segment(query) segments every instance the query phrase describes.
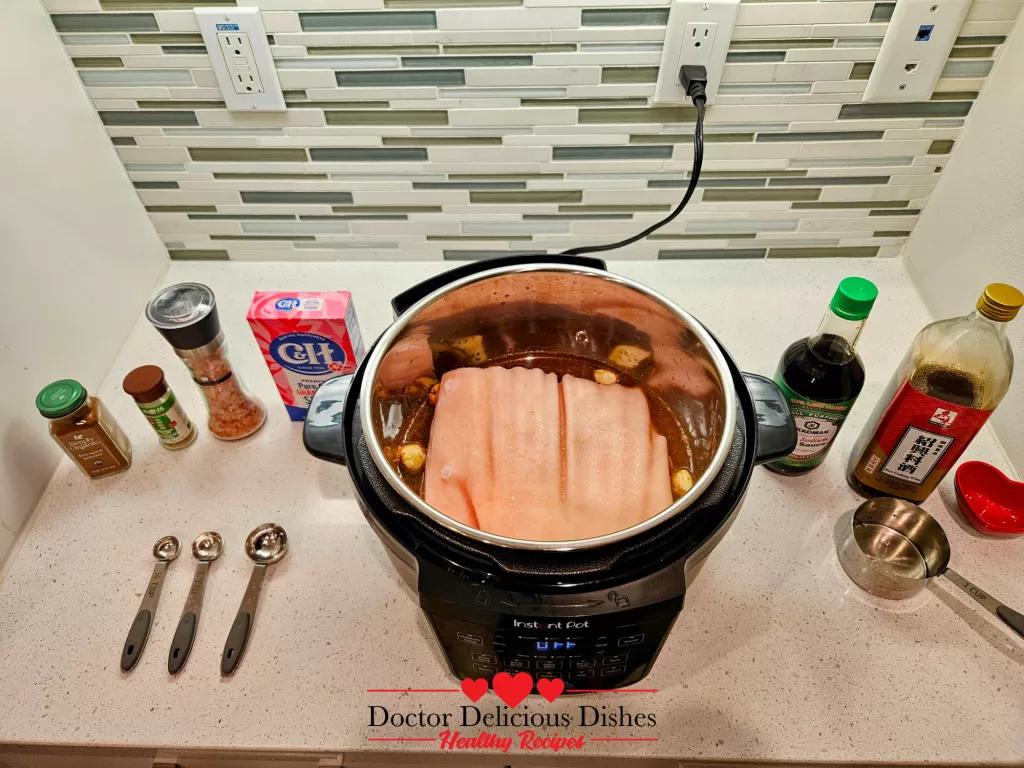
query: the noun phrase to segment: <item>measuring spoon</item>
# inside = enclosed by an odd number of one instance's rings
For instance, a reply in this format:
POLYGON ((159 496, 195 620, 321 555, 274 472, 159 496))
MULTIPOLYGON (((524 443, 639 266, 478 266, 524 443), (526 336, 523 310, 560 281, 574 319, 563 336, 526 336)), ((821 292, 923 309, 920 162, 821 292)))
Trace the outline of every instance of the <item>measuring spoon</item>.
POLYGON ((267 523, 258 527, 250 533, 245 542, 245 551, 248 557, 254 561, 255 565, 222 653, 221 666, 221 676, 229 676, 234 673, 245 651, 254 619, 260 593, 268 566, 276 563, 283 558, 287 551, 287 536, 285 530, 277 524, 267 523))
POLYGON ((136 616, 128 633, 122 653, 120 665, 123 672, 131 671, 137 664, 145 647, 152 626, 164 579, 170 562, 178 557, 180 546, 179 540, 173 536, 165 536, 157 541, 153 548, 153 554, 157 561, 136 616))
POLYGON ((188 659, 196 636, 199 618, 201 612, 206 582, 212 561, 216 560, 222 553, 222 536, 213 531, 200 534, 192 543, 192 553, 197 562, 194 576, 183 611, 173 638, 168 657, 168 672, 173 675, 179 673, 188 659))

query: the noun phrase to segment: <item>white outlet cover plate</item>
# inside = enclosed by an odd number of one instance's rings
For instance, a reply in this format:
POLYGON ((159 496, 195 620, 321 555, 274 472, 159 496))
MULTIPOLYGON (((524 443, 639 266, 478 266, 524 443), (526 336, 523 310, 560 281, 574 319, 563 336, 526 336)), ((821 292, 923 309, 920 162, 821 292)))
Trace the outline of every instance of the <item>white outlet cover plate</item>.
POLYGON ((930 99, 971 4, 971 0, 898 0, 862 98, 862 102, 924 102, 930 99), (926 41, 918 40, 919 31, 932 26, 926 41))
POLYGON ((205 7, 193 9, 228 110, 237 111, 283 111, 287 108, 277 74, 259 8, 226 7, 222 8, 205 7), (247 35, 263 92, 255 94, 237 93, 217 35, 227 32, 237 32, 247 35))
POLYGON ((707 103, 712 104, 718 91, 741 0, 672 0, 653 104, 679 104, 690 103, 687 95, 679 80, 679 67, 685 63, 701 63, 683 61, 684 39, 687 25, 691 23, 705 23, 716 24, 714 44, 710 54, 705 53, 708 74, 707 103))

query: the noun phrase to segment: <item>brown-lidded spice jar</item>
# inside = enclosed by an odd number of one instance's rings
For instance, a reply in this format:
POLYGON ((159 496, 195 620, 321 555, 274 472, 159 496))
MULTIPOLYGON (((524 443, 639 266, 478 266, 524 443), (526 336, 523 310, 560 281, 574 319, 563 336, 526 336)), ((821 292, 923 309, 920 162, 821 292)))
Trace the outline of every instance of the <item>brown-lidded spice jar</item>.
POLYGON ((132 451, 130 442, 99 398, 90 396, 82 385, 73 379, 54 381, 42 389, 36 397, 36 407, 49 421, 49 433, 62 449, 88 477, 97 478, 124 471, 131 465, 132 451))
POLYGON ((132 370, 124 379, 122 385, 124 391, 135 400, 138 407, 156 432, 162 445, 169 450, 177 450, 188 446, 196 439, 197 431, 168 386, 161 368, 151 365, 145 365, 132 370))

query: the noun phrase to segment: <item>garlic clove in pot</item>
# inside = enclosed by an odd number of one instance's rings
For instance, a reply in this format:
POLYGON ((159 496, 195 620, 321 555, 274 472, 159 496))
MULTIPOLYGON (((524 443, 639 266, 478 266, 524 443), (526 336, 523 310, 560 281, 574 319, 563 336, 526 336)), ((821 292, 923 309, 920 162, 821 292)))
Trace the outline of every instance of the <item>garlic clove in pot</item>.
POLYGON ((418 474, 423 470, 426 458, 426 452, 422 445, 415 443, 409 443, 401 446, 398 452, 399 459, 402 465, 407 471, 418 474))
POLYGON ((633 345, 623 344, 615 346, 609 355, 609 361, 615 365, 626 370, 632 370, 637 368, 651 357, 651 351, 633 345))
POLYGON ((451 342, 452 346, 465 354, 467 362, 471 364, 485 363, 488 359, 485 349, 483 335, 477 334, 468 336, 455 339, 451 342))
POLYGON ((672 477, 672 488, 673 492, 677 498, 682 496, 693 487, 694 481, 691 472, 684 468, 676 471, 672 477))

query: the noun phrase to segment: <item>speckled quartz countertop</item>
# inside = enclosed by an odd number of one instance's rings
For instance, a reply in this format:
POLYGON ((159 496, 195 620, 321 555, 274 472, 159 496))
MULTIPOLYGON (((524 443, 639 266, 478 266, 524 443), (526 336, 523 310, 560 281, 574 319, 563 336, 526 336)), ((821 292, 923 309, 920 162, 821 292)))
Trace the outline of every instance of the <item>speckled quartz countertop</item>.
MULTIPOLYGON (((243 316, 254 290, 352 290, 364 337, 371 340, 389 324, 391 295, 446 267, 439 263, 368 264, 173 264, 164 283, 196 279, 214 288, 235 369, 269 407, 269 421, 257 436, 236 444, 217 442, 204 430, 196 444, 177 454, 163 451, 119 385, 127 370, 144 363, 161 364, 192 418, 205 422, 200 396, 166 343, 141 317, 99 392, 135 444, 134 467, 120 476, 92 483, 63 461, 8 563, 0 591, 0 743, 52 745, 209 750, 274 750, 332 755, 392 751, 428 753, 450 764, 431 742, 369 742, 367 737, 394 735, 368 726, 372 703, 406 711, 456 712, 467 701, 459 694, 370 694, 367 689, 454 688, 412 594, 401 584, 357 506, 344 468, 316 461, 303 450, 300 424, 289 422, 243 316), (250 528, 270 519, 286 526, 291 552, 268 577, 249 650, 234 678, 220 679, 218 658, 250 571, 241 546, 250 528), (173 679, 166 672, 167 650, 193 574, 187 546, 198 532, 212 529, 223 533, 227 552, 212 568, 196 646, 184 673, 173 679), (171 568, 147 651, 133 674, 118 670, 121 647, 152 567, 151 544, 169 532, 180 537, 186 552, 171 568)), ((593 742, 561 759, 625 756, 701 761, 981 763, 1020 765, 1024 759, 1024 646, 946 583, 903 604, 873 599, 848 582, 834 555, 835 521, 858 504, 841 471, 856 435, 907 345, 928 317, 898 261, 838 260, 611 263, 613 269, 662 291, 709 325, 744 369, 770 375, 785 345, 815 328, 840 277, 857 273, 877 282, 881 294, 859 346, 869 374, 860 402, 822 469, 793 480, 756 470, 742 512, 687 596, 684 610, 644 686, 657 693, 589 695, 528 704, 533 710, 568 713, 575 723, 582 702, 656 714, 656 728, 589 728, 586 735, 658 738, 657 742, 593 742)), ((948 481, 924 506, 946 527, 956 568, 1012 606, 1024 607, 1024 540, 983 539, 961 520, 948 481)), ((552 753, 519 753, 461 755, 477 764, 532 764, 552 753)), ((966 455, 1008 467, 999 447, 986 430, 966 455)), ((436 737, 438 728, 401 729, 401 736, 436 737)), ((508 736, 522 729, 489 729, 508 736)), ((480 705, 497 705, 492 693, 480 705)))

